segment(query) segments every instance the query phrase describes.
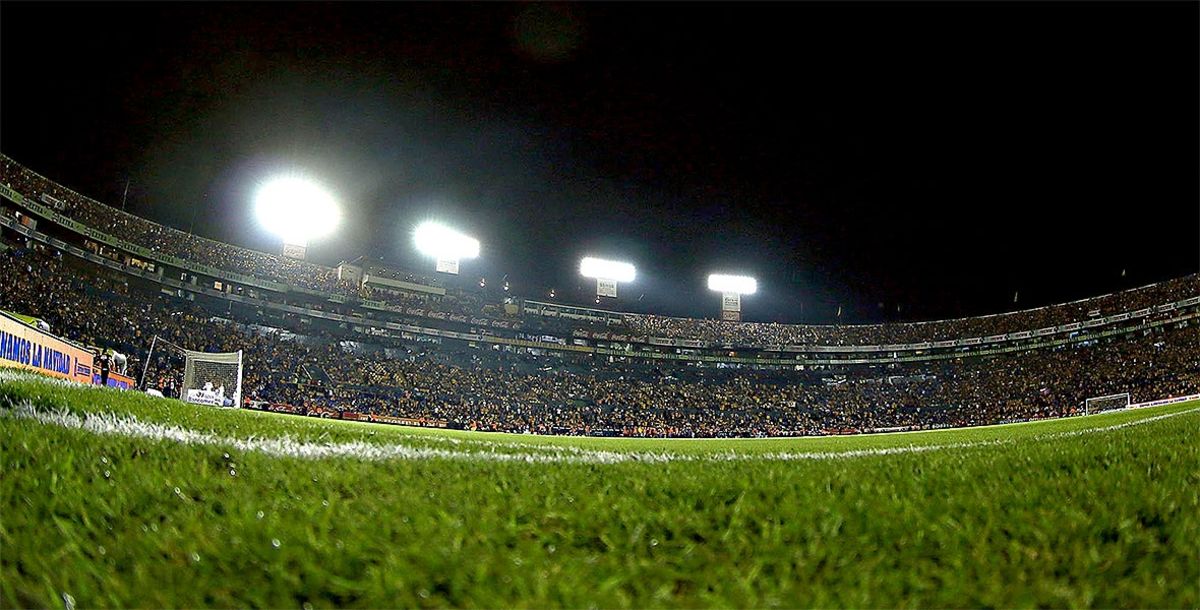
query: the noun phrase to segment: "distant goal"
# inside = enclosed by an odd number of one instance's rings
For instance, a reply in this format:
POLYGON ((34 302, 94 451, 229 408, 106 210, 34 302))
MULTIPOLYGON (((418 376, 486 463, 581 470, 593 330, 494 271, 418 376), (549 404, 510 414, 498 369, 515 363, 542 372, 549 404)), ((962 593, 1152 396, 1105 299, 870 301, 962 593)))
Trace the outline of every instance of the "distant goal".
MULTIPOLYGON (((179 369, 182 365, 182 379, 172 397, 194 404, 237 408, 241 406, 243 367, 243 352, 216 353, 188 350, 156 336, 152 342, 146 362, 157 364, 156 368, 167 377, 173 377, 179 382, 179 369), (154 359, 156 346, 159 351, 159 360, 154 359)), ((146 385, 144 373, 142 387, 151 387, 146 385)))
POLYGON ((183 401, 191 403, 235 408, 240 406, 242 373, 242 350, 229 353, 213 353, 188 351, 186 355, 183 389, 183 401))
POLYGON ((1085 399, 1084 415, 1089 415, 1107 411, 1127 409, 1131 404, 1129 392, 1085 399))

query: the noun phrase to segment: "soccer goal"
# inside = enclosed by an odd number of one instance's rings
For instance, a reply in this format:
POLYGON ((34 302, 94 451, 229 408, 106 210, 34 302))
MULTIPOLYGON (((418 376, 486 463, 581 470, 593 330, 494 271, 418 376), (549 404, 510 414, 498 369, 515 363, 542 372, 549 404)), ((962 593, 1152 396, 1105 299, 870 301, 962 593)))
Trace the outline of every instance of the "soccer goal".
POLYGON ((1130 393, 1119 393, 1100 397, 1088 398, 1085 401, 1085 415, 1095 414, 1106 411, 1117 410, 1128 408, 1130 404, 1130 393))
POLYGON ((167 378, 172 387, 166 394, 171 397, 175 397, 190 403, 214 406, 241 407, 243 363, 243 352, 213 353, 188 350, 156 336, 153 340, 147 358, 147 370, 153 368, 157 370, 147 386, 144 371, 142 384, 145 389, 155 385, 157 379, 167 378), (182 367, 182 380, 177 376, 182 367), (159 351, 157 360, 155 352, 156 347, 159 351))

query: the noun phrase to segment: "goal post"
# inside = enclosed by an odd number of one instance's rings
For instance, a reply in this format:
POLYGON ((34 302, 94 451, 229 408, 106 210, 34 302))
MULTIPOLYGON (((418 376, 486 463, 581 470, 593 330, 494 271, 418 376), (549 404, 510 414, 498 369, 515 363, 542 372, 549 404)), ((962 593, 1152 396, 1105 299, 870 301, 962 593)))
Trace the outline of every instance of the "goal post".
POLYGON ((1090 415, 1100 413, 1106 411, 1126 409, 1131 405, 1129 393, 1118 393, 1109 395, 1085 399, 1085 404, 1084 415, 1090 415))

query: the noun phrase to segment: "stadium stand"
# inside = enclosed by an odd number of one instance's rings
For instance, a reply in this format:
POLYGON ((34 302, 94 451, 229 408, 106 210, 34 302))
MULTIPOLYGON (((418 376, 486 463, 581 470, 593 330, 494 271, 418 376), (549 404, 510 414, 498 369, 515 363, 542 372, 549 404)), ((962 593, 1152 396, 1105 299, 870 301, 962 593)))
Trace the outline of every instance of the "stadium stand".
POLYGON ((38 314, 62 334, 85 343, 108 345, 132 355, 130 369, 137 374, 146 366, 149 385, 170 394, 179 372, 160 361, 141 362, 151 336, 156 334, 187 348, 208 351, 245 350, 247 406, 309 415, 488 430, 566 434, 649 436, 762 436, 828 434, 988 424, 1078 414, 1086 397, 1130 391, 1135 401, 1200 392, 1200 334, 1195 311, 1184 311, 1124 333, 1047 348, 1000 355, 907 363, 886 368, 853 366, 815 371, 664 367, 563 353, 546 355, 381 339, 374 344, 342 327, 308 328, 297 319, 293 328, 265 327, 252 309, 220 311, 162 292, 160 286, 59 253, 39 243, 16 241, 0 258, 0 308, 38 314), (314 383, 305 367, 319 367, 323 383, 314 383))
MULTIPOLYGON (((871 346, 894 348, 898 345, 932 347, 924 344, 952 341, 986 343, 1059 333, 1068 333, 1116 315, 1144 316, 1155 312, 1151 308, 1200 295, 1200 274, 1069 303, 994 315, 936 321, 867 325, 807 325, 725 321, 627 313, 609 315, 604 322, 586 321, 583 316, 535 315, 516 320, 504 314, 503 305, 483 301, 478 295, 451 291, 438 295, 382 289, 368 283, 339 280, 336 269, 206 239, 136 217, 81 195, 38 174, 0 154, 0 181, 23 196, 27 206, 44 206, 114 238, 171 258, 186 262, 186 268, 208 268, 213 279, 256 285, 252 279, 273 283, 279 292, 298 287, 330 301, 366 306, 427 319, 466 322, 476 317, 497 328, 525 328, 528 334, 596 338, 617 334, 622 340, 654 343, 653 339, 687 343, 684 347, 782 349, 788 346, 854 347, 871 346)), ((439 282, 420 275, 372 264, 370 271, 380 276, 431 286, 439 282)), ((327 304, 308 306, 327 308, 327 304)))
POLYGON ((1073 323, 1082 323, 1101 316, 1135 311, 1200 294, 1200 275, 1192 275, 1152 285, 1079 301, 996 315, 934 321, 865 325, 809 325, 745 322, 671 317, 641 314, 623 314, 620 324, 607 324, 603 332, 620 332, 629 334, 699 341, 708 345, 755 346, 811 345, 886 345, 931 342, 974 337, 980 338, 1025 331, 1031 332, 1073 323))
POLYGON ((169 396, 177 394, 180 372, 161 356, 143 361, 153 335, 192 350, 245 352, 245 406, 310 415, 489 430, 567 434, 651 436, 779 436, 976 425, 1078 414, 1088 397, 1129 391, 1135 401, 1200 392, 1200 274, 1061 305, 980 317, 912 323, 825 326, 731 322, 600 311, 560 304, 489 302, 480 295, 447 289, 435 280, 361 259, 350 262, 381 282, 338 280, 339 270, 205 239, 121 212, 76 193, 0 155, 2 250, 0 254, 0 308, 38 316, 68 338, 129 353, 129 370, 169 396))

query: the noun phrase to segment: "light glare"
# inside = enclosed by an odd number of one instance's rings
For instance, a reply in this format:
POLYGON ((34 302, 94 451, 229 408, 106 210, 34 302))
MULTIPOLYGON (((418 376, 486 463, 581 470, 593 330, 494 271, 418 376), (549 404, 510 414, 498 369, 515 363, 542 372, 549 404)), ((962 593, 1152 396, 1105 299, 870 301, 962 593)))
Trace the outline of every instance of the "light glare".
POLYGON ((581 260, 580 273, 585 277, 609 280, 620 282, 631 282, 635 279, 636 273, 634 265, 628 263, 601 259, 590 257, 586 257, 581 260))
POLYGON ((480 253, 480 242, 475 239, 436 222, 425 222, 418 226, 414 233, 416 246, 419 252, 427 256, 443 260, 452 260, 475 259, 480 253))
POLYGON ((757 283, 755 278, 746 276, 739 276, 719 274, 712 274, 708 276, 708 289, 724 293, 735 293, 743 295, 755 294, 757 287, 757 283))
POLYGON ((272 179, 260 186, 256 196, 256 218, 268 230, 282 238, 284 243, 307 246, 310 240, 328 235, 336 228, 341 218, 340 208, 328 191, 318 184, 303 178, 292 176, 285 176, 272 179))

